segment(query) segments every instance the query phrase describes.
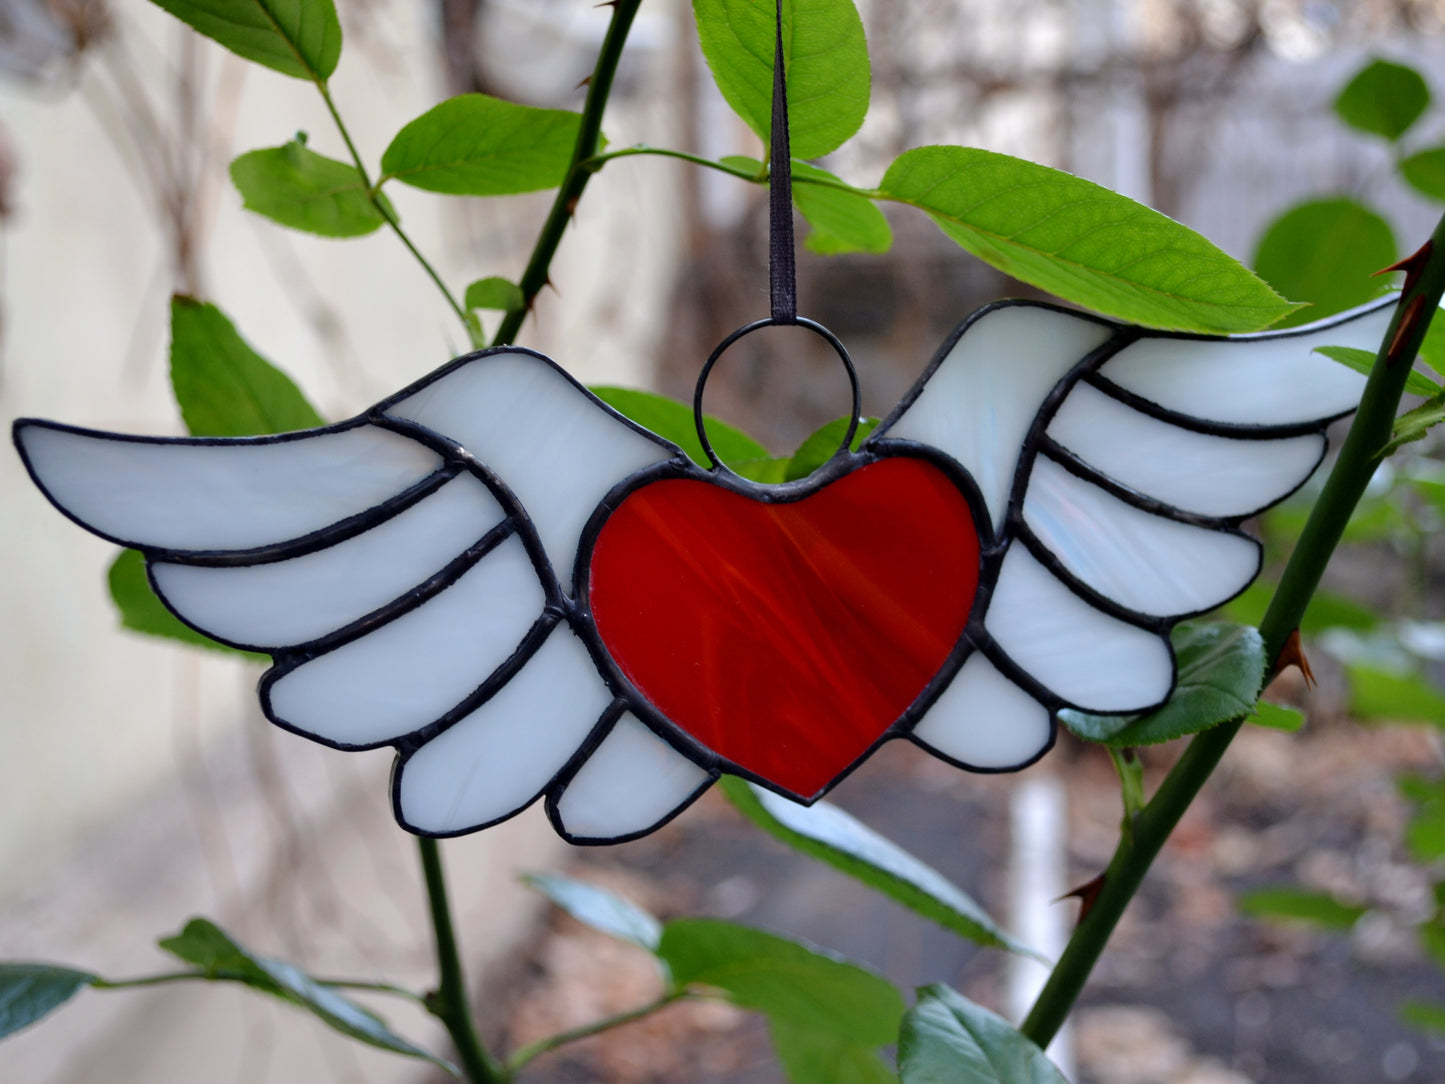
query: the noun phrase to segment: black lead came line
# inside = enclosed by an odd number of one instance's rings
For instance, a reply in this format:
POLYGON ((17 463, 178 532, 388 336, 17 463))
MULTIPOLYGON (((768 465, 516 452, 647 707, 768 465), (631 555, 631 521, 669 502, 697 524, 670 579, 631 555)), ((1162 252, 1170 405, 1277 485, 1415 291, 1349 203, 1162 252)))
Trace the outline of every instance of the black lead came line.
POLYGON ((797 295, 794 234, 792 211, 791 161, 783 34, 782 0, 777 0, 774 72, 770 150, 770 284, 772 322, 781 325, 791 325, 797 322, 797 295))

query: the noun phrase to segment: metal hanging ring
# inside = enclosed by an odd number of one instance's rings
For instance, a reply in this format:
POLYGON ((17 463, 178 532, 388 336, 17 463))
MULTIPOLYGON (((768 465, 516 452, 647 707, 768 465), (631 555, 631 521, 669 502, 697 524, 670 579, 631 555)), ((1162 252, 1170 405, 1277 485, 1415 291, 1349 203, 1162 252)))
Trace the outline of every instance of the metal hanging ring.
POLYGON ((852 402, 847 429, 839 448, 840 452, 850 448, 858 427, 861 410, 860 384, 854 364, 842 342, 828 329, 814 320, 803 317, 788 319, 768 317, 750 323, 732 332, 714 349, 703 366, 696 383, 693 404, 695 427, 701 446, 714 469, 732 472, 718 457, 709 440, 706 430, 703 408, 703 399, 706 383, 714 366, 728 348, 745 336, 766 327, 779 326, 792 326, 805 328, 820 336, 831 346, 842 363, 850 384, 852 402))

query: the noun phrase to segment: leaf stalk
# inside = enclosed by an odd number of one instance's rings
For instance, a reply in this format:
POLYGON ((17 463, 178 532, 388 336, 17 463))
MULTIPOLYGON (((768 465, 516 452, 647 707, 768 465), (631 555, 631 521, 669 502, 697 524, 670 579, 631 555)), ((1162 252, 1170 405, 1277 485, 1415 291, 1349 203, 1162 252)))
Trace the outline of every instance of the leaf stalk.
POLYGON ((403 228, 390 205, 380 194, 384 176, 373 183, 362 158, 336 106, 325 81, 316 79, 315 83, 360 176, 369 201, 440 291, 450 307, 466 329, 471 344, 475 349, 485 345, 481 338, 478 326, 448 287, 434 266, 426 258, 403 228))
POLYGON ((544 1038, 520 1049, 508 1060, 507 1067, 513 1074, 535 1058, 566 1045, 645 1018, 679 1001, 692 996, 685 988, 674 988, 654 1000, 640 1007, 603 1018, 588 1024, 544 1038))

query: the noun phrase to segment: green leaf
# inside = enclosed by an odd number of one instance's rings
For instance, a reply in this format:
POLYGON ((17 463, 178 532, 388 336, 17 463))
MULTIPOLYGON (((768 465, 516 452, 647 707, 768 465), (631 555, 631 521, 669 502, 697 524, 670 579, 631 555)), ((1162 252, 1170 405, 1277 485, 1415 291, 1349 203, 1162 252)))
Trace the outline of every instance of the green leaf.
POLYGON ((830 803, 820 801, 807 808, 734 777, 725 776, 718 782, 725 795, 751 822, 794 849, 822 861, 882 893, 928 919, 972 941, 1028 955, 1037 955, 1009 937, 969 895, 927 864, 830 803))
POLYGON ((336 68, 342 46, 342 32, 332 0, 153 0, 156 4, 200 33, 245 58, 292 77, 325 82, 336 68))
POLYGON ((661 939, 662 926, 654 916, 616 894, 591 884, 555 874, 527 874, 521 879, 579 921, 613 937, 630 942, 650 952, 656 952, 661 939))
POLYGON ((763 484, 782 484, 786 479, 786 472, 791 462, 788 456, 778 458, 763 458, 730 465, 734 472, 749 480, 763 484))
MULTIPOLYGON (((1442 926, 1438 913, 1435 918, 1417 927, 1417 935, 1422 947, 1437 967, 1445 967, 1445 926, 1442 926)), ((1437 896, 1441 887, 1438 883, 1435 887, 1437 896)))
POLYGON ((171 381, 185 423, 193 436, 233 437, 270 434, 313 428, 326 424, 289 377, 260 356, 240 337, 232 323, 216 306, 179 295, 171 303, 171 381))
POLYGON ((275 984, 254 959, 222 930, 209 920, 197 917, 190 920, 180 932, 159 940, 158 945, 161 949, 196 967, 213 979, 241 982, 271 993, 278 993, 275 984))
MULTIPOLYGON (((1344 533, 1344 542, 1359 543, 1388 539, 1397 533, 1405 523, 1399 503, 1386 495, 1378 496, 1368 495, 1362 499, 1352 512, 1344 533)), ((1293 499, 1268 511, 1264 518, 1265 533, 1272 547, 1285 552, 1298 541, 1309 518, 1313 505, 1313 496, 1302 499, 1293 499)))
POLYGON ((167 609, 152 589, 147 575, 144 557, 139 551, 127 549, 120 552, 108 571, 108 586, 112 600, 118 611, 122 627, 144 634, 178 641, 192 645, 266 662, 267 656, 240 651, 214 641, 186 625, 167 609))
POLYGON ((1318 591, 1311 599, 1300 628, 1302 635, 1313 636, 1332 628, 1345 628, 1368 632, 1379 625, 1379 616, 1369 607, 1334 593, 1318 591))
POLYGON ((1445 1036, 1445 1005, 1420 1001, 1411 999, 1402 1003, 1399 1009, 1400 1019, 1406 1023, 1426 1031, 1445 1036))
MULTIPOLYGON (((1235 623, 1257 627, 1261 622, 1271 600, 1277 585, 1266 578, 1262 577, 1253 582, 1239 595, 1221 607, 1218 614, 1235 623)), ((1266 543, 1274 541, 1271 523, 1266 513, 1265 522, 1266 543)))
POLYGON ((1305 723, 1305 715, 1299 710, 1261 700, 1256 703, 1254 710, 1246 720, 1249 724, 1292 733, 1301 730, 1305 723))
POLYGON ((90 973, 47 964, 0 962, 0 1039, 10 1035, 37 1021, 70 999, 82 988, 96 981, 98 977, 90 973))
POLYGON ((1396 418, 1392 428, 1392 440, 1379 452, 1380 457, 1388 456, 1404 444, 1420 440, 1432 429, 1445 420, 1445 394, 1433 397, 1422 404, 1396 418))
POLYGON ((418 188, 438 193, 477 196, 506 195, 553 188, 563 183, 575 147, 581 117, 575 112, 526 106, 479 94, 466 94, 447 99, 402 128, 382 156, 383 179, 393 178, 418 188))
POLYGON ((384 225, 386 220, 370 198, 363 176, 354 165, 317 154, 295 140, 280 147, 261 149, 241 155, 230 164, 230 177, 242 196, 245 208, 290 228, 334 238, 354 237, 369 234, 384 225))
POLYGON ((1445 474, 1432 472, 1428 474, 1404 476, 1405 483, 1435 510, 1440 516, 1445 516, 1445 474))
MULTIPOLYGON (((1397 777, 1396 784, 1401 796, 1418 805, 1433 802, 1445 803, 1445 779, 1433 779, 1412 774, 1407 774, 1397 777)), ((1436 886, 1437 905, 1445 906, 1445 899, 1442 899, 1442 884, 1436 886)))
POLYGON ((1422 361, 1438 376, 1445 377, 1445 319, 1440 318, 1440 309, 1437 308, 1427 328, 1426 334, 1419 351, 1418 358, 1422 361))
POLYGON ((1366 907, 1342 903, 1327 893, 1315 892, 1295 887, 1270 887, 1249 891, 1239 896, 1238 905, 1240 912, 1254 918, 1293 920, 1333 930, 1348 930, 1366 913, 1366 907))
MULTIPOLYGON (((693 462, 705 468, 711 466, 697 436, 692 407, 666 397, 638 390, 609 386, 593 386, 588 389, 608 405, 641 426, 679 446, 693 462)), ((746 477, 748 465, 772 461, 767 449, 742 431, 707 415, 705 419, 710 442, 719 459, 736 472, 746 477)))
POLYGON ((1422 194, 1437 201, 1445 201, 1445 145, 1414 153, 1400 161, 1399 168, 1404 180, 1422 194))
POLYGON ((886 217, 871 199, 857 192, 806 182, 810 178, 842 183, 833 174, 802 162, 793 162, 793 201, 812 229, 804 243, 810 251, 827 255, 855 252, 883 253, 892 246, 893 234, 886 217))
POLYGON ((1350 198, 1333 198, 1302 203, 1281 214, 1264 232, 1255 251, 1253 267, 1278 293, 1310 306, 1277 323, 1278 328, 1304 324, 1367 302, 1385 291, 1387 280, 1373 277, 1377 271, 1395 262, 1397 254, 1396 240, 1389 224, 1378 214, 1350 198))
POLYGON ((208 919, 192 918, 180 933, 157 942, 162 949, 202 970, 213 980, 238 982, 309 1011, 334 1030, 372 1046, 405 1056, 427 1060, 459 1076, 454 1066, 392 1033, 379 1016, 322 984, 289 963, 248 951, 208 919))
POLYGON ((506 278, 498 276, 489 276, 471 283, 466 290, 464 303, 468 310, 479 309, 502 311, 520 310, 526 305, 525 298, 519 286, 506 278))
POLYGON ((1412 856, 1421 864, 1429 864, 1445 858, 1445 800, 1437 796, 1428 799, 1421 803, 1406 830, 1405 843, 1412 856))
POLYGON ((890 166, 881 184, 882 194, 925 210, 949 238, 999 270, 1077 304, 1144 326, 1207 333, 1255 331, 1279 320, 1295 308, 1242 265, 1195 232, 1149 208, 1071 174, 975 147, 931 146, 907 151, 890 166))
MULTIPOLYGON (((792 165, 794 183, 792 200, 812 229, 804 244, 812 251, 827 255, 859 251, 886 252, 892 245, 892 231, 887 219, 874 203, 869 193, 851 186, 833 187, 844 183, 832 174, 795 158, 792 165), (809 179, 829 182, 825 184, 808 183, 809 179)), ((759 159, 743 156, 726 156, 718 163, 736 175, 753 182, 767 174, 767 166, 759 159)))
POLYGON ((897 1084, 898 1079, 872 1048, 832 1034, 815 1032, 791 1026, 785 1019, 773 1018, 770 1022, 770 1030, 775 1050, 790 1082, 796 1084, 897 1084))
POLYGON ((1347 662, 1345 668, 1350 685, 1350 713, 1362 721, 1423 722, 1445 727, 1445 695, 1418 674, 1385 669, 1360 662, 1347 662))
POLYGON ((763 1013, 798 1030, 845 1039, 870 1048, 893 1042, 905 1004, 896 987, 856 964, 780 936, 714 919, 674 919, 665 925, 658 951, 678 985, 700 984, 722 989, 734 1003, 763 1013))
MULTIPOLYGON (((1373 352, 1356 348, 1333 346, 1317 347, 1314 352, 1321 354, 1354 370, 1368 376, 1374 367, 1376 356, 1373 352)), ((1408 393, 1427 397, 1439 394, 1442 390, 1441 385, 1420 372, 1412 371, 1407 379, 1405 389, 1408 393)))
MULTIPOLYGON (((787 464, 783 480, 796 481, 806 477, 825 463, 840 449, 847 430, 848 418, 842 418, 826 424, 804 440, 787 464)), ((855 451, 880 423, 878 418, 862 418, 859 422, 851 444, 851 449, 855 451)))
MULTIPOLYGON (((783 4, 783 29, 791 153, 801 159, 815 159, 830 153, 857 132, 868 109, 871 75, 863 24, 852 0, 792 0, 783 4)), ((773 0, 692 0, 701 48, 716 82, 726 102, 767 145, 770 138, 777 7, 773 0)))
POLYGON ((1345 123, 1361 131, 1381 136, 1391 141, 1398 140, 1419 118, 1429 106, 1431 96, 1428 85, 1420 73, 1409 67, 1377 58, 1360 70, 1341 91, 1334 103, 1334 110, 1345 123))
POLYGON ((905 1016, 899 1038, 899 1066, 903 1084, 1068 1084, 1039 1047, 1002 1019, 941 984, 921 988, 917 1004, 905 1016))
POLYGON ((1356 544, 1387 539, 1396 535, 1405 523, 1401 508, 1398 503, 1385 497, 1364 499, 1355 508, 1343 534, 1343 542, 1356 544))
POLYGON ((1250 714, 1265 680, 1264 644, 1255 628, 1227 623, 1187 622, 1176 626, 1171 635, 1178 671, 1177 684, 1169 700, 1155 711, 1139 716, 1097 715, 1066 709, 1059 712, 1059 717, 1078 737, 1119 747, 1149 745, 1196 733, 1227 721, 1250 714))
POLYGON ((460 1078, 460 1072, 447 1061, 411 1043, 392 1032, 382 1018, 331 988, 322 985, 294 966, 283 961, 259 956, 253 957, 277 987, 282 998, 309 1011, 334 1030, 369 1045, 401 1055, 428 1061, 460 1078))

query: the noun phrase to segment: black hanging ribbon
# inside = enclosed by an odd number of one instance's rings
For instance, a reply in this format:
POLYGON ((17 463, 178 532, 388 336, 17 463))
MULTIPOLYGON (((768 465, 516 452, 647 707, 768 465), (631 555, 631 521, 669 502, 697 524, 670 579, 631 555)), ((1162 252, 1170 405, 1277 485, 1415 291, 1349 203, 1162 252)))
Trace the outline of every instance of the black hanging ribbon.
POLYGON ((776 0, 776 33, 770 155, 770 276, 772 321, 778 324, 795 324, 797 320, 797 295, 791 181, 791 161, 784 53, 782 0, 776 0))

